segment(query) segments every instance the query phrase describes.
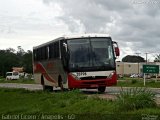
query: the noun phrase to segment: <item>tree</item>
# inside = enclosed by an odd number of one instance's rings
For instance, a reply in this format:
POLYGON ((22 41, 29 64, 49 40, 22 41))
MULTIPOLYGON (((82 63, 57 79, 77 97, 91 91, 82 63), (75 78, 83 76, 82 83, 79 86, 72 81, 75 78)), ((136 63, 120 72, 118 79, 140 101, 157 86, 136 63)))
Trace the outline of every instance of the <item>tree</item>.
POLYGON ((154 62, 160 62, 160 54, 159 54, 157 55, 156 56, 154 62))
POLYGON ((33 73, 32 66, 32 51, 29 50, 23 55, 22 64, 23 62, 23 66, 25 70, 25 72, 29 73, 33 73))
POLYGON ((17 55, 12 51, 16 51, 14 49, 10 48, 5 50, 0 50, 0 74, 4 76, 5 76, 5 75, 7 71, 11 71, 13 66, 17 66, 18 64, 17 58, 18 60, 17 55))
POLYGON ((5 77, 6 72, 11 71, 12 71, 12 68, 15 67, 24 67, 25 71, 24 72, 32 73, 32 51, 28 50, 26 53, 21 47, 22 46, 18 46, 18 51, 16 52, 17 51, 12 48, 9 48, 5 50, 0 50, 0 75, 4 76, 5 77))
POLYGON ((25 53, 25 51, 20 47, 22 46, 18 46, 17 49, 18 49, 17 54, 18 59, 17 59, 19 62, 19 66, 23 66, 23 56, 25 53))
POLYGON ((22 56, 26 53, 25 52, 21 47, 22 46, 18 46, 17 49, 18 49, 17 54, 18 56, 22 56))
POLYGON ((145 62, 144 58, 143 58, 140 56, 130 55, 125 56, 123 59, 122 57, 122 62, 130 62, 134 63, 141 62, 145 62))

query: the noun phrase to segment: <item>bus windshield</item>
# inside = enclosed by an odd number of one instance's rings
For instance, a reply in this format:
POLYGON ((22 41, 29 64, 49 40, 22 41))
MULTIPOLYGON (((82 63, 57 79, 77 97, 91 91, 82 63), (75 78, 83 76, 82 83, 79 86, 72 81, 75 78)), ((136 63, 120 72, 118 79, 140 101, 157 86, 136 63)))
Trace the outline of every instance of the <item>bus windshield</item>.
POLYGON ((112 42, 110 38, 84 38, 80 39, 75 39, 69 40, 67 41, 69 53, 69 67, 70 71, 88 71, 93 70, 91 71, 102 70, 108 70, 115 69, 114 54, 113 48, 112 46, 112 42))

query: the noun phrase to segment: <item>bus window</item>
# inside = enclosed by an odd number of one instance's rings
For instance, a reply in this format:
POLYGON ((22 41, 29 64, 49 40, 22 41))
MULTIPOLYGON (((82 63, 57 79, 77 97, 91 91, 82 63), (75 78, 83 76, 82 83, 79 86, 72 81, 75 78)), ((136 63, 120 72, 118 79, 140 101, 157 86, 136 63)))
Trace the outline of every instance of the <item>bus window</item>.
POLYGON ((45 59, 44 58, 44 52, 43 48, 39 49, 41 50, 41 60, 45 59))
POLYGON ((41 58, 41 53, 40 49, 41 48, 37 49, 37 60, 40 60, 41 58))
POLYGON ((50 44, 49 47, 49 57, 50 59, 54 57, 54 51, 53 53, 54 49, 54 44, 50 44))
POLYGON ((33 57, 34 61, 37 61, 37 50, 33 50, 33 57))
POLYGON ((55 42, 54 45, 54 58, 58 58, 59 56, 59 42, 55 42))
POLYGON ((49 46, 47 46, 46 49, 46 56, 47 54, 46 58, 49 59, 50 58, 49 53, 49 46))

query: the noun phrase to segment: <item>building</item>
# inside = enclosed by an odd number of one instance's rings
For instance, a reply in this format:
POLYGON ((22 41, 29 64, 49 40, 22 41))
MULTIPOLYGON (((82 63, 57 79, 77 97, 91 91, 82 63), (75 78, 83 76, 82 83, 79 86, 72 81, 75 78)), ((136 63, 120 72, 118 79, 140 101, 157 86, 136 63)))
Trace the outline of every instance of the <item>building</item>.
MULTIPOLYGON (((127 75, 136 74, 142 74, 143 72, 143 65, 147 63, 145 62, 140 63, 136 63, 122 62, 116 62, 116 68, 117 74, 127 75)), ((146 64, 153 65, 159 65, 160 67, 160 62, 149 62, 146 64)))
POLYGON ((22 67, 12 67, 12 71, 15 72, 19 72, 20 73, 24 72, 24 68, 22 67))

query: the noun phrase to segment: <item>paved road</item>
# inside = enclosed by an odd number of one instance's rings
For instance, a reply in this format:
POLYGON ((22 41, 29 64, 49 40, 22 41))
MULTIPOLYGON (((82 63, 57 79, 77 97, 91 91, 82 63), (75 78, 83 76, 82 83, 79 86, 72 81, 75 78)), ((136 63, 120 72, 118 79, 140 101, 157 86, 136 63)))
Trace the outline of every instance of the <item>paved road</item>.
POLYGON ((0 87, 7 88, 23 88, 29 90, 42 90, 42 85, 34 84, 26 84, 12 83, 0 83, 0 87))
MULTIPOLYGON (((42 90, 42 85, 36 84, 26 84, 12 83, 0 83, 0 87, 9 88, 23 88, 29 90, 42 90)), ((107 87, 105 93, 106 94, 118 94, 121 90, 122 92, 122 88, 120 87, 107 87)), ((160 88, 148 88, 155 93, 157 97, 160 97, 160 88)), ((86 94, 87 92, 93 94, 97 92, 97 90, 95 89, 82 89, 82 92, 83 90, 86 94)), ((129 88, 127 87, 123 87, 123 90, 127 90, 129 88)), ((55 90, 59 90, 59 88, 55 88, 55 90)))

